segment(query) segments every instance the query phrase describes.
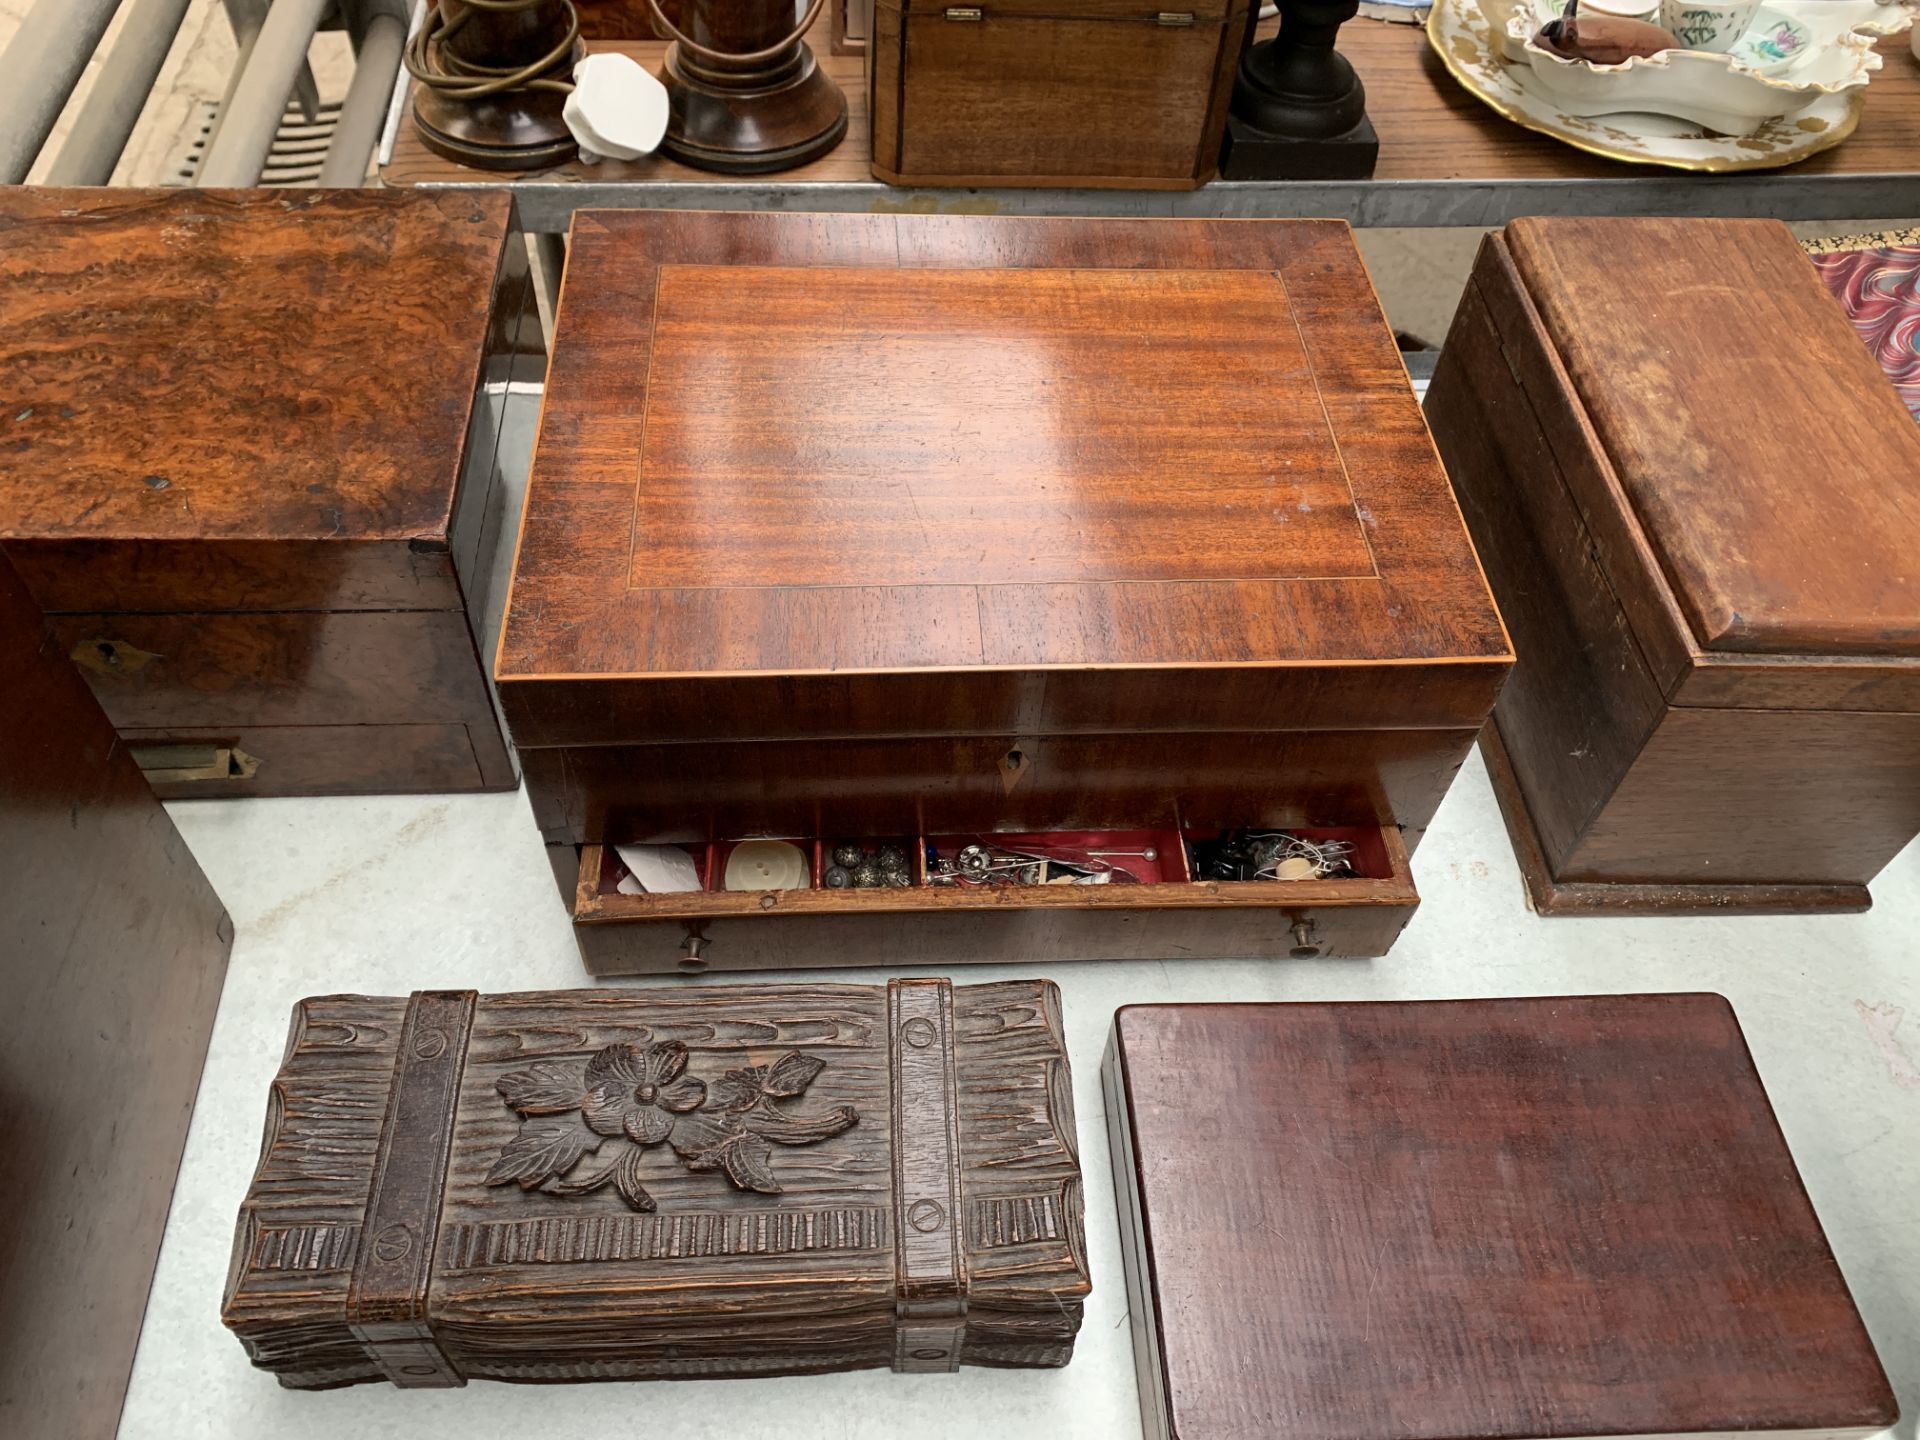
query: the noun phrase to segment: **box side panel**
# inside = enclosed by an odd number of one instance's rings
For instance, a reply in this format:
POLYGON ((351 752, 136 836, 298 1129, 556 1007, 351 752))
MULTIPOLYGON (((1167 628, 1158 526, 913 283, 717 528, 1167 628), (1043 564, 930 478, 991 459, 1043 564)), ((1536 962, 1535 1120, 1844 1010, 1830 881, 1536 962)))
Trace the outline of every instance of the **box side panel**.
POLYGON ((697 931, 701 942, 697 966, 720 972, 846 966, 849 956, 886 955, 889 962, 920 966, 1035 965, 1077 960, 1130 959, 1186 960, 1197 956, 1288 957, 1300 948, 1305 935, 1315 954, 1331 958, 1371 957, 1387 953, 1418 905, 1410 889, 1404 897, 1361 904, 1291 903, 1285 894, 1260 907, 979 909, 964 913, 918 913, 910 919, 889 913, 742 916, 685 923, 671 920, 575 924, 574 933, 587 970, 594 975, 679 974, 689 959, 688 932, 697 931))
POLYGON ((61 615, 51 625, 116 725, 125 729, 243 726, 492 723, 493 710, 466 616, 456 611, 253 614, 61 615))
POLYGON ((1177 664, 1162 667, 965 670, 920 673, 796 674, 638 679, 574 677, 506 681, 500 689, 518 740, 531 747, 617 743, 648 744, 711 740, 830 739, 860 736, 1119 733, 1172 730, 1289 731, 1319 729, 1477 728, 1484 721, 1508 669, 1506 661, 1462 661, 1339 665, 1177 664))
POLYGON ((1212 161, 1199 153, 1206 133, 1225 18, 1215 14, 1182 28, 1159 27, 1143 16, 1090 20, 1011 14, 995 9, 971 24, 952 24, 938 8, 909 11, 904 28, 907 82, 901 94, 902 174, 917 177, 973 178, 995 176, 1149 178, 1197 184, 1212 161), (985 87, 1002 98, 986 124, 974 99, 985 87))
POLYGON ((6 1007, 0 1021, 0 1351, 0 1429, 12 1434, 107 1440, 115 1431, 220 993, 232 932, 222 905, 59 648, 46 636, 25 589, 0 558, 0 888, 0 969, 6 976, 6 1007))
POLYGON ((346 537, 324 540, 113 539, 109 540, 10 538, 4 547, 48 615, 93 612, 159 614, 187 612, 330 610, 457 609, 461 602, 449 553, 442 547, 399 540, 361 540, 346 537))
POLYGON ((1047 980, 955 987, 953 993, 963 1232, 970 1283, 963 1363, 1031 1366, 1067 1363, 1089 1288, 1078 1137, 1058 987, 1047 980))
POLYGON ((1600 550, 1569 490, 1559 456, 1546 433, 1535 402, 1565 407, 1525 297, 1516 286, 1497 237, 1487 240, 1458 310, 1428 394, 1426 413, 1516 649, 1516 666, 1494 710, 1549 865, 1557 868, 1572 850, 1590 818, 1613 791, 1667 707, 1598 556, 1600 550))
POLYGON ((1920 831, 1920 715, 1870 713, 1674 709, 1667 714, 1561 867, 1560 879, 1696 883, 1866 883, 1920 831))
POLYGON ((260 1162, 240 1212, 222 1319, 240 1338, 257 1367, 272 1370, 291 1388, 324 1388, 386 1378, 348 1326, 348 1298, 366 1210, 407 1002, 401 998, 334 996, 302 1000, 295 1008, 286 1056, 270 1094, 260 1162))
POLYGON ((470 1378, 557 1379, 791 1373, 885 1365, 892 1361, 893 1259, 886 995, 879 987, 780 986, 664 992, 591 991, 483 998, 476 1016, 463 1083, 431 1298, 435 1336, 470 1378))

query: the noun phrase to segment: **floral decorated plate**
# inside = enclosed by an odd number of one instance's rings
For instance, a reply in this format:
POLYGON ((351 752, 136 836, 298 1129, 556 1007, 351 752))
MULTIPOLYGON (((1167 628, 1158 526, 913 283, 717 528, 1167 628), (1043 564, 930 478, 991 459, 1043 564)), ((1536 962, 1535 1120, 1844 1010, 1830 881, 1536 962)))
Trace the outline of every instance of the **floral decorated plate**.
POLYGON ((1905 5, 1880 5, 1871 0, 1820 0, 1794 8, 1793 1, 1765 7, 1729 53, 1678 48, 1609 65, 1567 58, 1534 43, 1540 25, 1562 13, 1565 0, 1529 0, 1514 7, 1501 38, 1504 58, 1526 71, 1521 82, 1571 117, 1639 113, 1673 116, 1719 134, 1749 136, 1767 121, 1798 115, 1818 97, 1863 88, 1884 63, 1874 47, 1875 39, 1911 23, 1905 5), (1855 30, 1864 23, 1871 33, 1855 30))
MULTIPOLYGON (((1435 0, 1426 28, 1430 44, 1459 83, 1505 118, 1584 150, 1618 160, 1703 172, 1754 170, 1789 165, 1840 143, 1856 128, 1864 103, 1865 85, 1832 90, 1815 86, 1808 103, 1789 114, 1763 118, 1748 134, 1715 134, 1697 123, 1665 115, 1634 113, 1578 115, 1537 86, 1529 69, 1506 59, 1507 29, 1517 10, 1533 11, 1535 0, 1435 0)), ((1768 7, 1815 30, 1876 35, 1898 33, 1913 22, 1905 4, 1880 4, 1875 0, 1776 0, 1768 7)))

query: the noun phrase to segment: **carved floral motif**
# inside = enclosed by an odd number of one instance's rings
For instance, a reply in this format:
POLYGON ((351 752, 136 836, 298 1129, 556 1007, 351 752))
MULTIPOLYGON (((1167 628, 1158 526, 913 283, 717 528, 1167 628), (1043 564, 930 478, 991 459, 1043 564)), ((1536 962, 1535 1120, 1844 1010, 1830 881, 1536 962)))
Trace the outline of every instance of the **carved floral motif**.
POLYGON ((690 1172, 723 1171, 734 1188, 773 1195, 782 1191, 771 1169, 772 1145, 803 1146, 835 1136, 857 1123, 857 1111, 845 1105, 813 1116, 791 1114, 780 1103, 800 1097, 825 1066, 823 1059, 788 1051, 770 1065, 730 1070, 711 1085, 686 1073, 690 1053, 684 1044, 669 1040, 644 1047, 616 1042, 590 1057, 582 1073, 572 1064, 544 1061, 500 1077, 495 1088, 524 1122, 485 1178, 488 1185, 517 1184, 558 1196, 586 1194, 611 1184, 630 1208, 650 1213, 657 1205, 642 1183, 641 1162, 645 1149, 668 1142, 690 1172), (609 1160, 603 1148, 611 1140, 619 1147, 609 1160), (597 1158, 575 1174, 589 1153, 597 1158))

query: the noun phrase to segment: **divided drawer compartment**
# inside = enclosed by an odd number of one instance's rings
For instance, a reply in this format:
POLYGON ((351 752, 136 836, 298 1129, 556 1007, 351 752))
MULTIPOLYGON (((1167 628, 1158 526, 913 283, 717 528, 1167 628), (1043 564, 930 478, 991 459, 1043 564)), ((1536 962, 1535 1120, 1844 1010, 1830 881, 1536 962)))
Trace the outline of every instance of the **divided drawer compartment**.
POLYGON ((1377 956, 1386 953, 1419 903, 1404 842, 1395 827, 1288 827, 1303 838, 1348 840, 1354 875, 1303 881, 1193 879, 1185 842, 1220 832, 1169 828, 1062 833, 1007 833, 892 837, 912 858, 913 884, 900 888, 826 889, 820 881, 839 837, 784 836, 809 856, 812 889, 731 892, 722 888, 726 855, 737 840, 687 843, 706 888, 698 892, 622 894, 616 888, 623 871, 613 845, 581 845, 573 904, 575 932, 587 969, 598 976, 848 965, 925 966, 1062 960, 1377 956), (1135 872, 1140 884, 968 887, 926 884, 928 841, 943 855, 974 840, 1000 845, 1037 844, 1156 850, 1156 860, 1116 859, 1109 863, 1135 872))

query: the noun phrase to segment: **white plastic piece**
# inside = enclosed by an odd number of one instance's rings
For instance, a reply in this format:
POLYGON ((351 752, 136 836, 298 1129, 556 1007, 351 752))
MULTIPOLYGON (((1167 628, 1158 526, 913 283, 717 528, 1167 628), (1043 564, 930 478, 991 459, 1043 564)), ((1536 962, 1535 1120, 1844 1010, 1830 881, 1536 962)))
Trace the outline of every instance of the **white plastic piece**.
POLYGON ((669 116, 668 94, 663 84, 628 55, 604 53, 589 55, 574 66, 574 89, 563 106, 563 117, 580 148, 582 161, 591 164, 603 158, 631 160, 653 153, 666 133, 669 116))

